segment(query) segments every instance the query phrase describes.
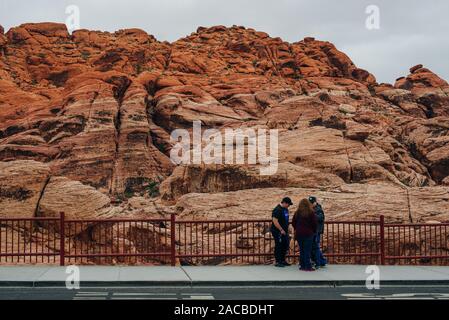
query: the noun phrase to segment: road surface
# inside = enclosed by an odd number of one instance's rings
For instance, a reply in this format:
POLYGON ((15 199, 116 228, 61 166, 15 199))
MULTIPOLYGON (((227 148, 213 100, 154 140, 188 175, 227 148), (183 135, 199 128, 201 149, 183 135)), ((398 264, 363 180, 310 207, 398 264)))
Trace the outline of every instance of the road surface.
POLYGON ((322 286, 285 286, 281 287, 269 286, 241 287, 135 287, 122 287, 117 288, 107 287, 82 288, 78 290, 68 290, 64 288, 37 288, 4 287, 0 288, 0 300, 132 300, 159 300, 163 299, 172 300, 289 300, 311 299, 332 300, 364 299, 387 300, 411 299, 416 300, 449 300, 449 286, 444 285, 440 286, 384 286, 377 290, 368 290, 363 286, 340 286, 336 287, 322 286))

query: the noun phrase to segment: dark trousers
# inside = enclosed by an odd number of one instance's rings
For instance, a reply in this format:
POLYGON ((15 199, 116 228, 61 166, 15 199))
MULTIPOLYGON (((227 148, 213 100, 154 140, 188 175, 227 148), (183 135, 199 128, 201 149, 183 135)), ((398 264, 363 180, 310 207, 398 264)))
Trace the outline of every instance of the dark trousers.
POLYGON ((311 261, 311 257, 313 242, 313 236, 308 236, 310 237, 298 237, 297 240, 300 253, 300 268, 303 269, 311 269, 312 267, 311 261))
POLYGON ((288 235, 283 235, 278 231, 272 231, 273 238, 275 243, 274 252, 276 263, 281 263, 285 261, 286 260, 286 256, 289 249, 289 244, 290 240, 288 235))

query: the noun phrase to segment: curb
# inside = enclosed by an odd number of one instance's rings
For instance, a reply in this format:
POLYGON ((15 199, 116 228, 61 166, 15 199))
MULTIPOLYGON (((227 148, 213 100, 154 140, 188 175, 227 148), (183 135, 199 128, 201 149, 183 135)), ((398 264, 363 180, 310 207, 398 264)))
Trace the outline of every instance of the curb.
MULTIPOLYGON (((366 280, 313 280, 309 281, 305 280, 288 280, 286 281, 215 281, 194 281, 191 285, 192 287, 211 286, 217 286, 242 287, 249 286, 254 287, 261 286, 259 287, 272 286, 315 286, 330 287, 353 286, 366 286, 366 280)), ((447 280, 392 280, 380 281, 380 285, 400 285, 404 286, 427 285, 431 286, 436 285, 449 285, 449 279, 447 280)))
MULTIPOLYGON (((326 280, 320 281, 315 281, 85 281, 80 283, 80 287, 209 287, 247 287, 286 286, 312 286, 337 287, 350 285, 357 286, 365 286, 367 282, 358 280, 326 280)), ((13 287, 41 288, 48 287, 66 287, 65 281, 0 281, 0 288, 13 287)), ((379 285, 399 285, 403 286, 426 285, 449 285, 449 279, 447 280, 393 280, 381 281, 379 285)))

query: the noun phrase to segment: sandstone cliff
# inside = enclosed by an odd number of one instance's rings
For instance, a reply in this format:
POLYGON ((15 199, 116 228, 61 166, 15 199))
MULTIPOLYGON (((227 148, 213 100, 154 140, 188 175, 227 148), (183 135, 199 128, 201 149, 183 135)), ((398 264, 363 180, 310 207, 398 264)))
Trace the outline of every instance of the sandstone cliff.
POLYGON ((294 43, 289 43, 264 33, 238 26, 203 28, 173 43, 161 42, 142 30, 134 29, 121 30, 114 33, 80 30, 70 35, 64 25, 52 23, 24 24, 0 35, 0 216, 52 216, 63 210, 71 217, 86 218, 121 216, 155 217, 174 212, 182 216, 211 218, 269 217, 270 209, 286 193, 296 201, 313 193, 322 200, 330 219, 345 218, 369 219, 384 213, 388 221, 407 222, 446 221, 449 213, 449 84, 421 65, 411 68, 409 75, 398 79, 394 85, 377 83, 373 75, 355 66, 348 56, 338 50, 331 43, 310 38, 294 43), (174 166, 170 161, 170 132, 177 128, 190 128, 193 120, 200 120, 204 128, 256 128, 279 129, 280 164, 278 174, 262 178, 254 166, 174 166))

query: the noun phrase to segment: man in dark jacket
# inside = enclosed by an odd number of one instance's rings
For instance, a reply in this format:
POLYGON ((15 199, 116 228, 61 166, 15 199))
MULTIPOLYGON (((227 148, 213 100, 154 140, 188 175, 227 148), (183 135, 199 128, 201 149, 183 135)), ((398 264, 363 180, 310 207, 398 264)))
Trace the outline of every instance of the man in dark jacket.
POLYGON ((314 237, 313 245, 312 258, 315 264, 315 268, 326 267, 327 261, 323 254, 321 250, 320 244, 322 236, 324 232, 325 215, 321 205, 318 202, 316 197, 310 195, 309 200, 313 205, 314 209, 318 222, 317 232, 314 237))
POLYGON ((276 263, 275 266, 280 267, 291 266, 286 260, 286 255, 289 249, 289 244, 290 240, 288 232, 289 224, 289 213, 288 208, 293 204, 290 198, 286 197, 273 209, 272 214, 272 219, 271 232, 273 236, 275 243, 274 254, 276 263))

